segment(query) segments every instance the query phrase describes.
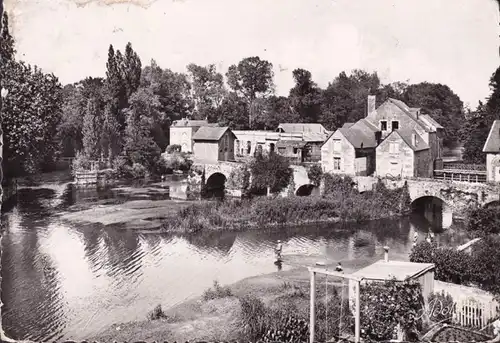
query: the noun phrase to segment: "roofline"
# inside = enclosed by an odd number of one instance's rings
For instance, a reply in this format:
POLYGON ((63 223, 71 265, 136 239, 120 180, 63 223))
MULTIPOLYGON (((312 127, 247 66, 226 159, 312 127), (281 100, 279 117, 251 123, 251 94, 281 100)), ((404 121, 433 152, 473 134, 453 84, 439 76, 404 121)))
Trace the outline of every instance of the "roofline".
POLYGON ((486 146, 493 132, 493 127, 494 129, 496 122, 499 120, 495 120, 492 124, 492 125, 489 132, 486 140, 483 146, 482 152, 488 153, 489 152, 497 152, 495 151, 490 151, 486 150, 486 146))
MULTIPOLYGON (((417 118, 414 118, 412 114, 399 106, 395 101, 400 101, 404 103, 403 101, 391 98, 387 98, 389 99, 385 102, 389 101, 395 105, 399 108, 414 121, 423 129, 427 132, 427 128, 421 123, 419 122, 417 118)), ((379 106, 380 108, 383 104, 380 106, 379 106)), ((410 108, 409 106, 408 108, 410 108)))

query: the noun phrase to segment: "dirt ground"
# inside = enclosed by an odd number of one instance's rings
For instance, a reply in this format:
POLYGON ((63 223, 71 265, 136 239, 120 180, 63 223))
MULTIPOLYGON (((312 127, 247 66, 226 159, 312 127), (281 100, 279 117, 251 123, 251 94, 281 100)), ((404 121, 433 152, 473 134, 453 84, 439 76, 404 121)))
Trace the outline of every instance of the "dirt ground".
MULTIPOLYGON (((146 320, 139 322, 127 323, 113 326, 101 334, 88 340, 103 342, 124 341, 175 341, 179 342, 199 340, 227 341, 237 339, 241 328, 238 321, 240 310, 238 296, 251 295, 259 297, 264 303, 269 304, 278 297, 283 295, 287 292, 293 292, 298 286, 306 295, 301 303, 301 310, 308 311, 309 302, 308 298, 309 294, 310 275, 307 266, 313 266, 318 262, 326 262, 326 266, 333 269, 335 264, 333 261, 322 261, 320 256, 294 256, 284 256, 284 263, 290 265, 294 269, 244 279, 230 286, 233 296, 220 299, 204 301, 201 296, 164 311, 168 318, 157 320, 146 320), (287 289, 283 287, 285 283, 292 286, 287 289)), ((344 271, 348 273, 353 272, 353 266, 345 266, 344 271)), ((341 286, 341 281, 329 280, 334 285, 341 286)), ((318 276, 317 283, 321 283, 325 278, 318 276)))

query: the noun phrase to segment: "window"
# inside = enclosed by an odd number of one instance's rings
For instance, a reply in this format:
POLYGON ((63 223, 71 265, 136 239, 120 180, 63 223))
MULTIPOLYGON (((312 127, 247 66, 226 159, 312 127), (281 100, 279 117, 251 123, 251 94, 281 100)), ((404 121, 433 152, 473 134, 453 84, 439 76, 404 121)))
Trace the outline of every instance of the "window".
POLYGON ((247 141, 247 154, 249 155, 251 152, 251 142, 249 141, 247 141))
POLYGON ((235 151, 238 152, 240 151, 240 142, 241 141, 237 140, 235 142, 235 151))
POLYGON ((263 150, 262 145, 258 144, 260 145, 257 145, 257 153, 258 155, 262 155, 263 150))
POLYGON ((340 160, 342 159, 335 157, 333 160, 333 169, 336 170, 340 170, 340 160))
POLYGON ((297 154, 298 152, 298 148, 295 148, 294 146, 293 150, 293 154, 297 154))
POLYGON ((339 140, 334 140, 333 145, 333 151, 336 152, 341 152, 341 141, 339 140))
POLYGON ((399 151, 399 147, 398 143, 394 142, 391 142, 389 146, 389 152, 392 154, 397 154, 399 151))
POLYGON ((400 129, 399 128, 399 121, 392 121, 391 123, 391 127, 393 131, 396 130, 400 129))
POLYGON ((275 151, 275 144, 274 143, 270 143, 270 151, 271 153, 275 151))
POLYGON ((381 121, 380 122, 380 127, 382 131, 387 131, 387 121, 385 120, 381 121))
POLYGON ((286 148, 284 147, 278 147, 278 153, 282 155, 284 155, 286 152, 286 148))

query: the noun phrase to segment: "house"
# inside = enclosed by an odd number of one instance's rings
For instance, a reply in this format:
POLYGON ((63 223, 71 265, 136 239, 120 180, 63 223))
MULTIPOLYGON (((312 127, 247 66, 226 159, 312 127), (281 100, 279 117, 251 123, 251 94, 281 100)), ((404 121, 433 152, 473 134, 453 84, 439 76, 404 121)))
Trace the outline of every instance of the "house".
POLYGON ((375 149, 380 141, 380 130, 367 119, 362 119, 355 123, 347 123, 341 128, 337 130, 322 144, 321 153, 322 171, 337 174, 360 175, 365 176, 373 174, 375 170, 375 149))
MULTIPOLYGON (((416 176, 427 177, 431 177, 435 169, 442 169, 442 153, 443 127, 434 120, 428 115, 422 114, 420 108, 411 108, 402 101, 390 98, 377 108, 375 108, 375 96, 368 96, 368 113, 366 119, 376 126, 381 132, 381 138, 384 140, 390 136, 393 131, 402 130, 402 134, 406 134, 416 133, 428 147, 427 161, 421 163, 427 167, 425 171, 419 169, 409 174, 416 176)), ((381 150, 377 155, 377 166, 384 166, 384 171, 391 168, 396 168, 390 166, 393 160, 393 155, 392 150, 381 150)), ((377 169, 377 174, 383 175, 384 172, 377 169)), ((419 139, 417 139, 419 146, 422 146, 419 139)), ((397 140, 397 135, 392 137, 397 140)), ((419 159, 425 154, 420 154, 419 159)), ((411 143, 411 139, 407 140, 411 143)), ((416 156, 413 160, 417 160, 416 156)))
POLYGON ((429 146, 419 134, 414 129, 398 129, 391 132, 376 148, 376 172, 378 176, 385 177, 399 177, 403 178, 420 177, 427 177, 431 176, 428 166, 430 162, 430 150, 429 146))
POLYGON ((194 156, 196 160, 208 163, 215 163, 221 161, 235 161, 234 144, 236 137, 232 131, 227 127, 210 127, 204 126, 199 128, 193 136, 194 146, 193 145, 194 156))
POLYGON ((233 131, 236 137, 235 144, 235 151, 236 159, 239 160, 245 159, 249 157, 254 156, 256 152, 274 152, 276 149, 276 144, 279 139, 280 134, 276 132, 272 131, 236 130, 233 131))
POLYGON ((316 133, 323 134, 326 136, 328 135, 328 131, 324 127, 322 124, 316 123, 280 123, 277 128, 275 132, 288 133, 316 133))
POLYGON ((173 122, 169 129, 170 135, 170 145, 181 145, 181 152, 193 152, 193 135, 198 131, 200 127, 205 126, 216 126, 216 124, 210 124, 205 120, 192 120, 184 118, 184 119, 173 122))
MULTIPOLYGON (((393 280, 401 282, 407 280, 415 280, 422 286, 422 295, 425 302, 428 299, 430 294, 434 291, 434 279, 435 265, 431 263, 420 263, 401 261, 395 261, 389 260, 388 253, 389 247, 384 247, 385 250, 384 259, 376 262, 351 274, 352 276, 363 279, 362 283, 371 282, 383 282, 393 280)), ((355 297, 355 281, 351 280, 349 282, 349 298, 350 302, 353 302, 355 297)))
POLYGON ((278 154, 287 158, 292 164, 296 163, 300 163, 304 162, 307 148, 306 149, 307 142, 300 140, 279 140, 276 144, 278 154))
POLYGON ((500 182, 500 120, 495 120, 492 125, 483 149, 483 152, 486 153, 486 169, 487 173, 486 180, 489 182, 500 182))

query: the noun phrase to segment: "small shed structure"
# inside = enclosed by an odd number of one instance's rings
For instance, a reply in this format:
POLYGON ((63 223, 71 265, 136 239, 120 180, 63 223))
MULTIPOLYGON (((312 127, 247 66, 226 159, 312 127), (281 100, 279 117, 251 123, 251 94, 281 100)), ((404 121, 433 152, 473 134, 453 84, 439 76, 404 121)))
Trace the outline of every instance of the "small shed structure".
POLYGON ((194 147, 194 158, 199 161, 204 161, 208 163, 215 163, 221 161, 234 161, 234 145, 236 137, 232 131, 227 127, 202 127, 193 135, 194 147))

